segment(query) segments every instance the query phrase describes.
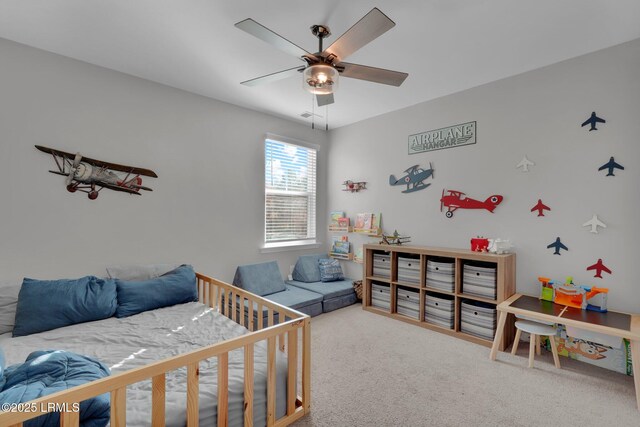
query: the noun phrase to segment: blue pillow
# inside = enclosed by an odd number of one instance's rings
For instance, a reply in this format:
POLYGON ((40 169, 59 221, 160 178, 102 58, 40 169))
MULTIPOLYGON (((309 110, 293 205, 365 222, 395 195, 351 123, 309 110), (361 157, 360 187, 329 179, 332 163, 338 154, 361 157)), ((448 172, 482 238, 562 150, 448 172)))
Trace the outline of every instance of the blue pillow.
POLYGON ((176 269, 156 278, 140 281, 124 281, 116 278, 118 306, 115 315, 119 318, 126 317, 150 310, 191 302, 198 301, 198 293, 194 269, 189 265, 182 265, 176 269))
POLYGON ((23 336, 80 323, 99 320, 111 317, 115 313, 117 305, 116 292, 116 285, 114 279, 103 279, 92 276, 88 276, 78 279, 65 279, 44 281, 25 278, 19 293, 16 311, 15 324, 13 331, 13 337, 23 336))
POLYGON ((314 254, 312 255, 303 255, 299 257, 292 273, 293 280, 308 283, 317 282, 321 280, 319 266, 319 261, 322 259, 328 259, 327 254, 314 254))
POLYGON ((255 294, 259 296, 263 296, 286 290, 286 287, 277 263, 278 262, 272 261, 270 262, 247 265, 237 267, 233 282, 234 285, 255 294))
POLYGON ((344 280, 344 276, 339 262, 337 259, 319 259, 319 265, 320 277, 322 282, 326 282, 339 281, 344 280))

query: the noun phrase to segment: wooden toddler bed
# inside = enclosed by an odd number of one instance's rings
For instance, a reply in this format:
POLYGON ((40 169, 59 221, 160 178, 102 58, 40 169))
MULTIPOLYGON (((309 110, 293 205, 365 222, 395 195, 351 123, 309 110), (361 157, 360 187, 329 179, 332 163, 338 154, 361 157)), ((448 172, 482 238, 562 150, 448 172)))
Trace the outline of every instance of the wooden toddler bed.
MULTIPOLYGON (((188 341, 189 347, 175 347, 173 353, 177 355, 146 363, 143 355, 134 353, 130 358, 136 358, 137 367, 118 373, 112 368, 111 376, 28 402, 29 412, 0 412, 0 426, 17 426, 44 413, 61 409, 60 425, 65 426, 79 426, 80 414, 73 411, 74 404, 105 393, 110 393, 111 411, 110 424, 114 427, 126 426, 127 422, 127 400, 137 418, 132 422, 142 425, 163 426, 186 418, 187 426, 197 426, 200 419, 208 421, 207 416, 220 427, 229 425, 231 415, 235 424, 254 426, 254 420, 265 420, 266 426, 287 426, 310 411, 310 317, 228 284, 196 273, 199 301, 211 310, 194 302, 172 310, 190 309, 197 313, 183 329, 206 327, 211 324, 197 321, 196 317, 214 315, 221 320, 229 318, 226 323, 233 326, 209 335, 202 331, 207 343, 214 339, 223 340, 211 345, 200 346, 188 341), (254 310, 260 313, 266 309, 268 314, 266 318, 252 315, 254 310), (266 415, 264 403, 265 376, 266 380, 266 415), (301 395, 297 394, 299 380, 301 380, 301 395), (178 376, 176 370, 185 371, 186 375, 178 376), (184 383, 176 385, 176 378, 184 383), (140 402, 145 405, 139 412, 140 402), (196 348, 184 352, 184 348, 196 348), (299 336, 302 344, 299 351, 299 336), (175 412, 181 412, 177 418, 175 412), (274 324, 277 317, 279 324, 274 324)), ((171 308, 146 313, 148 317, 172 315, 171 308)), ((36 338, 19 341, 37 345, 36 338)), ((104 321, 115 322, 121 321, 111 317, 104 321)), ((87 333, 91 333, 91 324, 86 324, 87 333)), ((73 328, 63 333, 76 333, 73 328)), ((151 354, 159 350, 150 348, 151 354)), ((147 344, 155 339, 151 336, 147 344)), ((183 326, 175 327, 178 332, 183 326)), ((150 347, 141 343, 140 347, 150 347)))

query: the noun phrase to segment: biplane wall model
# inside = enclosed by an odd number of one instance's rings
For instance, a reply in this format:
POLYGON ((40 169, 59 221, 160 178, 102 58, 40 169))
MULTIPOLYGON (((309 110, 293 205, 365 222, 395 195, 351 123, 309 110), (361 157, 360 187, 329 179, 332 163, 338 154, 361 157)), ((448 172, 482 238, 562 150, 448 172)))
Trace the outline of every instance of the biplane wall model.
POLYGON ((484 201, 476 200, 468 197, 462 192, 454 190, 447 190, 443 189, 442 193, 440 209, 447 208, 445 215, 447 218, 451 218, 457 209, 485 209, 492 213, 493 213, 495 209, 503 200, 503 196, 499 195, 493 195, 489 197, 484 201))
POLYGON ((72 193, 79 191, 87 193, 90 200, 95 200, 103 188, 124 192, 131 194, 141 195, 140 190, 153 191, 148 187, 142 186, 142 176, 157 178, 157 174, 151 170, 106 162, 84 157, 79 153, 73 154, 37 145, 37 149, 46 153, 51 154, 57 166, 57 170, 50 170, 51 173, 66 176, 66 189, 72 193), (113 171, 123 172, 124 176, 119 175, 113 171))

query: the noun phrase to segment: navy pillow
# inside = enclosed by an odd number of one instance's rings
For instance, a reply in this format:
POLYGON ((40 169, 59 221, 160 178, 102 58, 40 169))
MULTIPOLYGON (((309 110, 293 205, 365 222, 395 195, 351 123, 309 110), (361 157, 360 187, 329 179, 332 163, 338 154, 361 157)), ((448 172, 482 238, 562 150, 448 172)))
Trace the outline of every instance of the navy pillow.
POLYGON ((114 279, 103 279, 92 276, 88 276, 78 279, 65 279, 44 281, 25 278, 19 293, 16 311, 15 324, 13 331, 13 337, 23 336, 80 323, 99 320, 111 317, 115 313, 117 305, 116 292, 116 285, 114 279))
POLYGON ((141 281, 124 281, 116 278, 118 306, 115 315, 119 318, 130 316, 146 311, 184 303, 198 301, 198 294, 194 269, 189 265, 184 265, 157 278, 141 281))
POLYGON ((320 278, 322 282, 328 282, 335 281, 344 280, 344 276, 339 262, 337 259, 320 259, 319 264, 320 278))

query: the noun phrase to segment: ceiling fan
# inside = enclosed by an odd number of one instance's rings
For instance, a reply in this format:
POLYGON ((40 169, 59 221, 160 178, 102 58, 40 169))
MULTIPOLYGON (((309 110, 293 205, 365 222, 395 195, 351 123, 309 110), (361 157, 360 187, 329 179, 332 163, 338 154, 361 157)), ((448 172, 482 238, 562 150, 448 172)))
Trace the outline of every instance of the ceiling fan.
POLYGON ((400 72, 351 63, 342 62, 350 55, 394 27, 395 23, 377 8, 374 8, 362 18, 327 48, 323 50, 323 40, 332 34, 326 25, 312 25, 311 32, 319 39, 319 47, 318 52, 312 54, 250 18, 236 23, 236 27, 260 39, 285 52, 298 57, 304 62, 305 66, 299 66, 241 82, 242 85, 251 86, 271 82, 302 73, 303 77, 303 88, 316 95, 318 107, 334 103, 333 93, 337 89, 339 76, 347 77, 400 87, 409 74, 400 72))

